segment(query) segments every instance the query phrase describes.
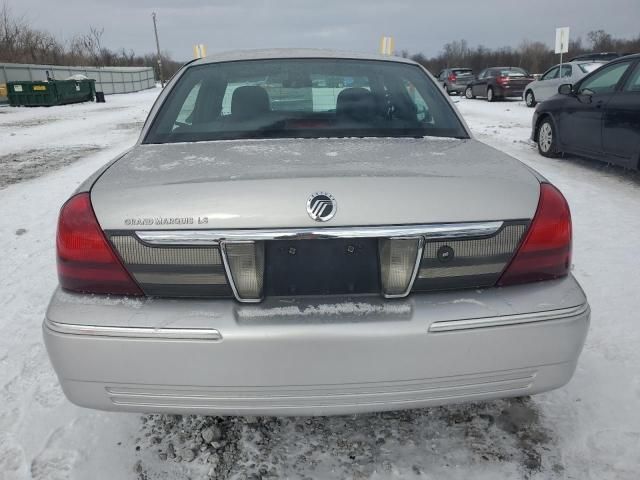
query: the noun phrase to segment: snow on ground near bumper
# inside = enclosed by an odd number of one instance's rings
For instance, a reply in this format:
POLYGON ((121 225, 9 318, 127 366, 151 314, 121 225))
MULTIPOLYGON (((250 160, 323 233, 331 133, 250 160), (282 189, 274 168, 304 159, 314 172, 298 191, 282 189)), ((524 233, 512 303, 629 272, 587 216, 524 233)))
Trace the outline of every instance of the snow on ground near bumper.
MULTIPOLYGON (((84 179, 119 153, 134 144, 140 129, 119 126, 142 123, 158 93, 156 89, 135 94, 108 96, 106 105, 92 103, 46 108, 18 108, 0 107, 0 159, 9 155, 30 162, 30 152, 52 150, 64 158, 65 152, 96 146, 95 153, 44 176, 49 169, 47 160, 21 176, 16 168, 12 179, 20 182, 0 190, 0 243, 3 253, 0 257, 0 424, 0 479, 25 479, 92 478, 93 475, 72 474, 94 453, 106 447, 107 456, 91 460, 92 468, 99 467, 108 478, 125 478, 131 471, 132 458, 120 464, 117 442, 125 440, 138 428, 139 420, 136 415, 117 417, 80 409, 69 404, 63 396, 42 344, 40 325, 52 290, 57 282, 55 272, 55 231, 58 208, 84 179)), ((7 174, 5 164, 0 163, 0 176, 7 174)))
POLYGON ((638 172, 610 166, 600 162, 576 158, 547 159, 539 155, 535 146, 530 142, 532 109, 526 108, 522 102, 487 103, 483 101, 462 99, 456 104, 478 139, 512 155, 539 171, 562 190, 569 202, 574 223, 574 274, 586 292, 592 309, 591 327, 575 376, 565 388, 532 398, 539 407, 547 425, 551 426, 558 438, 558 447, 568 478, 637 478, 640 462, 640 319, 640 299, 637 293, 640 268, 640 257, 637 253, 640 237, 640 176, 638 172))
POLYGON ((380 414, 325 418, 239 418, 144 416, 95 412, 74 407, 65 400, 48 361, 41 338, 40 326, 49 297, 56 283, 54 251, 55 220, 59 206, 86 176, 134 142, 137 131, 123 125, 139 124, 158 92, 150 92, 108 97, 106 105, 87 104, 46 109, 0 109, 0 129, 0 157, 44 148, 81 148, 97 144, 101 150, 45 176, 0 189, 0 241, 5 255, 0 256, 0 378, 0 479, 125 478, 204 478, 208 473, 242 479, 242 472, 263 476, 298 478, 518 478, 528 474, 534 478, 635 478, 640 462, 640 414, 636 413, 640 401, 638 299, 635 294, 640 260, 635 253, 640 232, 640 181, 637 174, 583 160, 552 160, 541 158, 528 142, 531 110, 516 102, 459 101, 458 106, 478 138, 523 160, 540 171, 566 193, 572 208, 575 228, 575 273, 587 292, 593 311, 592 327, 574 379, 562 389, 532 398, 380 414))
MULTIPOLYGON (((146 116, 146 110, 133 112, 126 95, 108 96, 108 103, 100 104, 92 102, 46 108, 24 108, 0 107, 0 187, 30 179, 63 167, 79 159, 101 150, 129 141, 133 133, 138 134, 146 116)), ((135 94, 142 100, 158 95, 155 90, 135 94)))

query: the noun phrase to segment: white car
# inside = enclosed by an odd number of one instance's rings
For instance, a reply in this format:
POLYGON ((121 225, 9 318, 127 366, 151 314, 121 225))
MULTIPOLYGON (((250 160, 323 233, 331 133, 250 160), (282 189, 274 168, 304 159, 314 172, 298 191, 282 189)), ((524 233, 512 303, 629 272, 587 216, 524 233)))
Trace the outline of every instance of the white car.
POLYGON ((529 107, 533 107, 538 103, 543 101, 558 93, 558 87, 564 83, 569 83, 573 84, 588 74, 607 62, 581 61, 575 61, 556 65, 548 70, 536 80, 530 83, 525 87, 524 96, 525 103, 529 107))

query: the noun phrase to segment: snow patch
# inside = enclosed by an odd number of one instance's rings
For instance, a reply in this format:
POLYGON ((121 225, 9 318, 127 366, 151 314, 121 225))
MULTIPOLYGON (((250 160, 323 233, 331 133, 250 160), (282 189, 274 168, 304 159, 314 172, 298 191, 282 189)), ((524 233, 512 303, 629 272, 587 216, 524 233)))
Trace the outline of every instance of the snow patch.
POLYGON ((345 303, 327 304, 323 304, 311 306, 307 306, 301 309, 299 306, 291 306, 267 308, 249 307, 244 307, 237 310, 238 316, 242 318, 265 318, 299 316, 323 316, 352 315, 361 316, 377 314, 396 315, 411 314, 411 307, 406 304, 373 304, 361 302, 343 302, 345 303))

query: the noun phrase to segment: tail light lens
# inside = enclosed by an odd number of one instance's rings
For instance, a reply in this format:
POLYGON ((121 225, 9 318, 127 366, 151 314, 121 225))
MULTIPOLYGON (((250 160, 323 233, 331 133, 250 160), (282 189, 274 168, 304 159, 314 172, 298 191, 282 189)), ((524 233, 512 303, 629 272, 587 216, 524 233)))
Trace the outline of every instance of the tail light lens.
POLYGON ((557 188, 550 184, 542 183, 538 207, 528 232, 516 254, 498 282, 498 285, 503 286, 558 278, 565 276, 569 273, 571 262, 572 234, 571 218, 569 207, 564 197, 557 188))
POLYGON ((509 77, 507 76, 499 76, 498 78, 497 76, 496 82, 501 85, 508 83, 509 79, 509 77))
POLYGON ((80 193, 67 201, 61 210, 58 223, 57 240, 57 263, 59 282, 62 288, 69 290, 87 293, 134 295, 142 295, 141 291, 120 262, 107 241, 98 223, 92 208, 89 193, 80 193))
POLYGON ((451 82, 455 82, 457 80, 457 76, 453 73, 448 76, 448 80, 451 82))

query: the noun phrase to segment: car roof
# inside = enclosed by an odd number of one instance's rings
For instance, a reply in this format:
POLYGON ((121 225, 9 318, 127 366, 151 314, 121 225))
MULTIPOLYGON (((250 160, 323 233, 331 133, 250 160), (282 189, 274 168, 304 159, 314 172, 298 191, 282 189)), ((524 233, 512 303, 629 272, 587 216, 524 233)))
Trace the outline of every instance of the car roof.
POLYGON ((634 53, 636 54, 632 54, 621 56, 610 61, 612 62, 616 62, 620 60, 625 60, 632 59, 632 60, 640 58, 640 53, 634 53))
POLYGON ((575 60, 556 64, 549 68, 549 69, 553 68, 558 67, 561 65, 573 65, 589 63, 599 63, 603 64, 610 63, 610 61, 602 59, 585 59, 583 60, 575 60))
POLYGON ((407 58, 392 56, 387 56, 358 52, 318 49, 281 49, 240 50, 217 53, 195 61, 190 65, 197 65, 226 62, 253 60, 282 59, 345 59, 368 60, 374 60, 419 65, 418 63, 407 58))

